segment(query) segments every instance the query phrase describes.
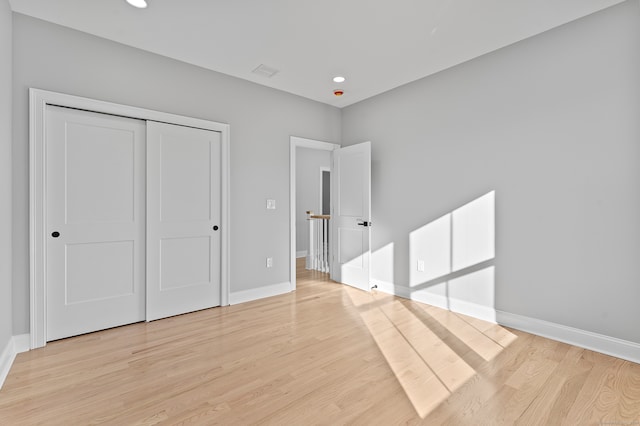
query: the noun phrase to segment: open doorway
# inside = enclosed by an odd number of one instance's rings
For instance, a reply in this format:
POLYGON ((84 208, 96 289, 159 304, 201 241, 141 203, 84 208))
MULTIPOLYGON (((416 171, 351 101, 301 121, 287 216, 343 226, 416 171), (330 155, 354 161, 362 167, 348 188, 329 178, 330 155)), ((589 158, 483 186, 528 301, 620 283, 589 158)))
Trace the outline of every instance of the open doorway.
MULTIPOLYGON (((290 158, 291 167, 290 174, 290 202, 291 210, 290 223, 291 227, 290 234, 291 267, 290 271, 291 289, 295 291, 298 272, 305 273, 307 269, 316 230, 312 234, 309 221, 310 217, 329 216, 331 212, 330 192, 331 188, 330 166, 331 152, 340 146, 336 144, 296 137, 291 137, 290 158)), ((328 229, 317 228, 322 231, 322 235, 329 235, 328 229)), ((323 226, 329 226, 329 220, 325 220, 323 226)), ((322 223, 323 219, 313 219, 322 223)))
MULTIPOLYGON (((290 273, 291 290, 296 290, 296 275, 297 239, 300 229, 305 227, 307 216, 297 224, 297 212, 306 214, 306 210, 297 201, 298 196, 296 176, 299 148, 309 148, 313 150, 330 151, 331 218, 327 218, 328 224, 323 229, 324 246, 321 250, 328 250, 327 256, 319 261, 329 261, 324 266, 323 271, 328 271, 332 280, 367 291, 371 288, 370 278, 371 204, 371 142, 367 141, 342 148, 339 145, 295 137, 291 137, 290 154, 290 273)), ((308 219, 316 219, 309 215, 308 219)))
POLYGON ((330 167, 331 155, 330 151, 301 147, 296 147, 296 255, 298 259, 307 257, 307 267, 311 264, 310 257, 317 253, 316 247, 320 242, 317 237, 318 232, 311 231, 319 231, 327 224, 315 222, 330 218, 330 200, 323 198, 327 193, 328 185, 324 185, 324 178, 330 178, 330 167))

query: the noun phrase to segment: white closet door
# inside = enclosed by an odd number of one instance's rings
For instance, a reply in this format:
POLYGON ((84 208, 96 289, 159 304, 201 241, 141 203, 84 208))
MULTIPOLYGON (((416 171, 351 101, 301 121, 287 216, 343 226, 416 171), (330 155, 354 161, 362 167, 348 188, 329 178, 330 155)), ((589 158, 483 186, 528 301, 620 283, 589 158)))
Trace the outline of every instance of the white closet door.
POLYGON ((152 320, 220 305, 220 257, 221 177, 221 138, 218 132, 148 121, 147 133, 147 320, 152 320))
POLYGON ((144 320, 145 316, 145 243, 144 232, 145 210, 145 121, 137 120, 59 107, 48 106, 46 112, 46 179, 47 185, 46 214, 47 244, 46 248, 47 326, 46 337, 48 341, 144 320))

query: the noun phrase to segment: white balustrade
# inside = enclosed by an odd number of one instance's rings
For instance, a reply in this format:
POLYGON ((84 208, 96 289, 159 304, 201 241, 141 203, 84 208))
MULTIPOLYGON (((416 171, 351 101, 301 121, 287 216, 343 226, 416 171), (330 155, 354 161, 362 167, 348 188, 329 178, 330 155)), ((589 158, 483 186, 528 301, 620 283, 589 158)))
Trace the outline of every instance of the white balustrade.
POLYGON ((308 254, 306 260, 306 269, 316 270, 322 272, 328 273, 330 265, 329 260, 329 225, 330 215, 315 215, 310 211, 307 212, 308 217, 309 241, 308 254))

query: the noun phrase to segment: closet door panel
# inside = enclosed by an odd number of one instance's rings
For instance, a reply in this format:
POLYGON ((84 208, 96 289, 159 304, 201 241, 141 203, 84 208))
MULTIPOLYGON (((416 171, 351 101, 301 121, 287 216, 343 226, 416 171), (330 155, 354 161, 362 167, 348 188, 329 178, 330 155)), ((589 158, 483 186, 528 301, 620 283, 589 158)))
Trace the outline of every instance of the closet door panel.
POLYGON ((220 234, 218 227, 220 223, 221 185, 221 140, 218 132, 148 121, 147 131, 147 320, 153 320, 220 305, 220 234))
POLYGON ((47 188, 46 210, 47 228, 47 327, 46 340, 53 340, 144 320, 145 316, 145 240, 144 236, 145 210, 145 121, 59 107, 49 106, 47 110, 46 156, 47 188))

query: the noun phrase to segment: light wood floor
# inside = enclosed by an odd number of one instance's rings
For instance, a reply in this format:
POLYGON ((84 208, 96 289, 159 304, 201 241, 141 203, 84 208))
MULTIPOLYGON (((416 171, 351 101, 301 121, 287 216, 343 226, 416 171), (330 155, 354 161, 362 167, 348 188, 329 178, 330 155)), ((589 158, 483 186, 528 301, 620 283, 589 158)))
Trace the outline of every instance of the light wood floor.
POLYGON ((189 424, 272 424, 283 425, 340 424, 384 425, 407 424, 493 424, 640 425, 640 365, 394 297, 361 292, 329 281, 325 275, 301 270, 298 279, 298 290, 294 293, 229 307, 212 309, 150 323, 136 324, 50 343, 45 348, 19 354, 0 394, 0 425, 46 424, 59 425, 109 424, 118 425, 189 424))

